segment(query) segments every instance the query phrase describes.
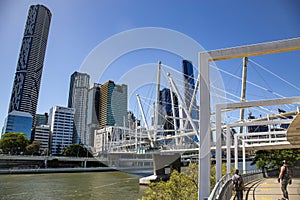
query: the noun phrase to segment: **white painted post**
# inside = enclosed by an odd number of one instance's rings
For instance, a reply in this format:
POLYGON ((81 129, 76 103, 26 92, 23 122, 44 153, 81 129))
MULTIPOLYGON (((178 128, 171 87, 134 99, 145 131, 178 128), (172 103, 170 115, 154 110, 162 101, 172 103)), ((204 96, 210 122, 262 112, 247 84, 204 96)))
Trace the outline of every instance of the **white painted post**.
POLYGON ((235 169, 238 169, 238 138, 236 134, 234 137, 234 141, 235 155, 235 169))
POLYGON ((230 148, 231 144, 231 138, 230 127, 227 123, 226 128, 226 152, 227 156, 226 154, 227 158, 227 173, 228 175, 231 171, 230 169, 231 167, 231 152, 230 148))
POLYGON ((136 119, 135 124, 135 149, 137 153, 138 151, 138 137, 137 126, 137 122, 138 122, 136 119))
MULTIPOLYGON (((174 127, 175 136, 179 135, 178 134, 178 129, 176 121, 177 121, 176 116, 175 110, 175 106, 173 92, 171 84, 170 85, 170 94, 171 98, 172 112, 174 127)), ((175 140, 175 144, 177 145, 179 144, 179 140, 177 137, 175 140)))
POLYGON ((208 197, 209 197, 210 193, 210 148, 211 144, 210 137, 210 91, 209 68, 209 63, 208 61, 209 57, 207 53, 199 53, 199 68, 198 70, 200 74, 200 111, 199 115, 200 125, 200 129, 199 133, 200 137, 199 158, 199 168, 198 193, 198 200, 203 200, 208 197))
POLYGON ((245 138, 244 137, 246 136, 242 136, 243 138, 242 143, 243 149, 242 147, 243 155, 243 172, 245 175, 246 171, 246 158, 245 143, 245 138))
POLYGON ((222 132, 221 118, 221 108, 219 104, 217 105, 216 106, 216 151, 216 182, 218 182, 222 177, 222 165, 221 148, 221 136, 222 132))

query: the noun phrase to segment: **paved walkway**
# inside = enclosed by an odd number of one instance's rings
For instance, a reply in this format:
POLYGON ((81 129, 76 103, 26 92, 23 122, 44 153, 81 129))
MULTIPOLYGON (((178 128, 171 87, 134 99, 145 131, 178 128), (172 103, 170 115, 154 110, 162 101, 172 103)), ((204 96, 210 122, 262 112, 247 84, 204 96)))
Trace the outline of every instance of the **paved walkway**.
MULTIPOLYGON (((282 198, 281 184, 277 182, 277 179, 273 178, 267 178, 265 179, 261 179, 250 184, 246 185, 247 190, 244 193, 244 199, 247 200, 278 200, 282 198)), ((288 185, 289 200, 300 200, 300 178, 294 178, 291 185, 288 185)))

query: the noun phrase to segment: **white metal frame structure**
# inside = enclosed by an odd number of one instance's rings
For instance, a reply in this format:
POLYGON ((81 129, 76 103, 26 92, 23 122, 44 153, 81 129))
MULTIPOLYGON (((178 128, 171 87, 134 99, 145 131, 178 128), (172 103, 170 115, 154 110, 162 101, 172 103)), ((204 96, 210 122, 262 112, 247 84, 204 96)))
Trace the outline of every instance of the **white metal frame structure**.
MULTIPOLYGON (((198 70, 201 76, 200 81, 200 109, 199 113, 200 119, 200 127, 199 136, 200 140, 199 155, 199 172, 198 195, 198 200, 206 199, 209 195, 210 191, 210 126, 210 90, 209 67, 209 62, 229 59, 246 57, 263 55, 289 51, 300 50, 300 38, 295 38, 291 39, 272 42, 250 45, 218 50, 203 52, 199 52, 199 66, 198 70)), ((217 133, 216 150, 216 158, 221 158, 221 137, 218 137, 220 133, 217 133)), ((220 180, 222 175, 221 172, 221 163, 219 160, 216 164, 216 181, 220 180)))
MULTIPOLYGON (((235 134, 234 137, 235 159, 235 168, 238 168, 238 141, 239 137, 242 141, 243 157, 243 171, 246 172, 245 159, 245 151, 246 145, 249 149, 249 147, 255 147, 255 143, 247 146, 245 142, 256 142, 257 146, 264 146, 285 145, 292 146, 287 140, 286 134, 287 130, 281 131, 271 131, 270 128, 268 132, 259 132, 253 133, 235 134), (253 136, 265 136, 265 138, 253 139, 253 136), (278 135, 285 135, 285 137, 275 137, 278 135), (246 138, 250 136, 252 138, 246 138), (262 143, 258 145, 257 143, 262 143)), ((300 104, 300 97, 294 97, 292 98, 274 99, 268 100, 264 100, 244 102, 231 103, 221 104, 216 104, 216 134, 220 136, 222 131, 221 114, 223 112, 252 107, 265 106, 279 105, 286 104, 300 104)), ((237 127, 261 125, 284 124, 288 124, 292 122, 292 119, 285 119, 283 120, 269 120, 252 122, 234 123, 226 125, 226 141, 227 163, 227 174, 231 173, 230 172, 231 155, 230 154, 231 142, 230 131, 231 127, 237 127)), ((218 157, 216 161, 221 163, 221 157, 218 157)), ((215 150, 217 151, 221 151, 221 147, 215 150)), ((300 145, 294 147, 300 147, 300 145)))

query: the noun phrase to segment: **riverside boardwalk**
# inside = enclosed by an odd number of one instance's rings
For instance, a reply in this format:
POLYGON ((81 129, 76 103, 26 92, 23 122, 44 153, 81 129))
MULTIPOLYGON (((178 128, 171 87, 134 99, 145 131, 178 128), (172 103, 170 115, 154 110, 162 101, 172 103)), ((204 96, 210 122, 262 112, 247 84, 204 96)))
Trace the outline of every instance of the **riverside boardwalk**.
MULTIPOLYGON (((277 178, 264 178, 250 183, 246 185, 246 191, 244 191, 244 199, 247 200, 278 200, 282 198, 281 184, 277 182, 277 178)), ((288 185, 289 200, 300 200, 300 178, 294 178, 291 185, 288 185)))

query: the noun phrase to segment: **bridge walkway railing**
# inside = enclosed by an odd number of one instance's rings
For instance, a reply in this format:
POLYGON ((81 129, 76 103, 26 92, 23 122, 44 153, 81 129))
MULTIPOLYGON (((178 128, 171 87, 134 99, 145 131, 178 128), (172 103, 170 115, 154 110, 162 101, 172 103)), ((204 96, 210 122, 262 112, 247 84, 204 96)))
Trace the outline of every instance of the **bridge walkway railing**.
MULTIPOLYGON (((232 196, 232 188, 231 175, 229 174, 227 174, 221 178, 216 184, 211 193, 208 199, 209 200, 230 200, 232 196)), ((242 175, 243 179, 245 184, 247 184, 255 180, 256 180, 260 179, 264 177, 264 173, 263 172, 259 170, 260 171, 252 171, 242 175)))

